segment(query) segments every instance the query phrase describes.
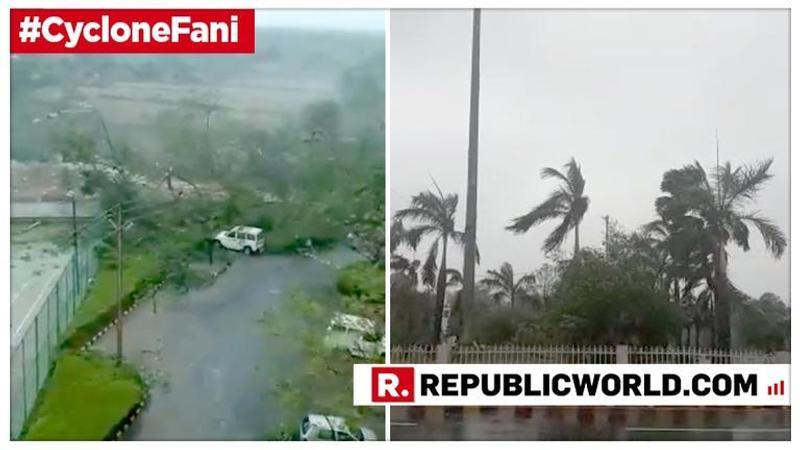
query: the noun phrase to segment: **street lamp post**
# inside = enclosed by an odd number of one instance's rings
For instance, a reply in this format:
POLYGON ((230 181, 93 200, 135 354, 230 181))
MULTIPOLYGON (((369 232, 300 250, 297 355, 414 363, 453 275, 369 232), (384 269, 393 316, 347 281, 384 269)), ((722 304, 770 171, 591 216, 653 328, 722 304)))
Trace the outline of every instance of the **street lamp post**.
POLYGON ((466 213, 464 261, 462 298, 463 302, 463 328, 462 339, 468 342, 471 338, 471 331, 470 326, 472 309, 474 302, 475 278, 475 266, 477 253, 476 238, 478 164, 479 110, 480 68, 480 27, 481 9, 474 9, 473 15, 471 77, 469 128, 468 155, 468 177, 466 213))

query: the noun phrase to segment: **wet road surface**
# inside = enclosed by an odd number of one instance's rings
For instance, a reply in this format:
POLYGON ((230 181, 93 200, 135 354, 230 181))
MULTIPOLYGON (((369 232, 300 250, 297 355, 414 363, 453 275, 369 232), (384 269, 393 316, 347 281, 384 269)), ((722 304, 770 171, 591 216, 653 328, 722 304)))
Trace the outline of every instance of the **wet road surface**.
MULTIPOLYGON (((275 381, 282 368, 298 364, 297 355, 271 338, 262 319, 267 312, 280 309, 291 291, 298 290, 339 302, 335 286, 337 273, 335 267, 307 257, 296 255, 265 255, 254 257, 237 256, 232 266, 211 286, 180 295, 163 291, 157 295, 158 312, 153 314, 151 301, 147 300, 124 320, 124 354, 126 359, 139 367, 151 385, 151 396, 147 406, 126 437, 137 440, 253 440, 264 439, 269 430, 282 420, 280 408, 273 404, 275 381)), ((345 248, 338 248, 321 254, 328 260, 342 265, 360 259, 357 254, 345 248)), ((101 350, 113 353, 117 342, 112 329, 99 340, 101 350)))
POLYGON ((391 440, 790 440, 790 412, 789 408, 670 407, 572 407, 424 408, 393 407, 391 414, 391 440))

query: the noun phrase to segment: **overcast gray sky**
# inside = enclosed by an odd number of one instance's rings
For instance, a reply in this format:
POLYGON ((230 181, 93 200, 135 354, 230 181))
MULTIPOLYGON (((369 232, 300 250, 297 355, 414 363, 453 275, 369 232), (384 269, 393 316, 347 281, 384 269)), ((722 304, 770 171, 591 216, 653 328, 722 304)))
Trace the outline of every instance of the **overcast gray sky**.
MULTIPOLYGON (((557 223, 548 222, 519 237, 503 229, 513 217, 527 212, 555 188, 555 180, 540 180, 539 171, 545 166, 560 167, 573 155, 582 166, 590 205, 581 228, 581 245, 601 247, 603 238, 603 216, 608 214, 629 231, 655 218, 654 205, 664 171, 697 161, 710 170, 715 163, 715 128, 719 133, 721 159, 736 165, 773 157, 773 177, 752 208, 771 218, 789 236, 789 17, 785 11, 556 11, 492 11, 483 12, 477 239, 482 258, 478 276, 508 260, 518 272, 533 270, 546 261, 540 245, 557 223)), ((445 191, 459 193, 459 228, 463 228, 465 198, 471 20, 470 11, 393 11, 391 15, 391 210, 407 206, 411 195, 431 187, 431 175, 445 191)), ((768 255, 757 232, 753 229, 749 253, 729 246, 731 280, 753 297, 770 290, 789 301, 789 254, 777 261, 768 255)), ((461 251, 451 251, 450 266, 462 269, 461 251)), ((563 248, 571 252, 572 236, 563 248)))

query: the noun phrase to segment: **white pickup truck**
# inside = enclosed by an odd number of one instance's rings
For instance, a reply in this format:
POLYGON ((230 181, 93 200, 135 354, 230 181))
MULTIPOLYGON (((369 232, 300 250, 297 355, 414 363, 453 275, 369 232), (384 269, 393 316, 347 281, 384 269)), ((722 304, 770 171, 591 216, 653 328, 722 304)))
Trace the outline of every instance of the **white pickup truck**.
POLYGON ((237 226, 230 229, 219 232, 214 238, 215 242, 220 246, 235 251, 243 251, 246 255, 261 253, 264 249, 265 243, 263 230, 257 227, 241 226, 237 226))

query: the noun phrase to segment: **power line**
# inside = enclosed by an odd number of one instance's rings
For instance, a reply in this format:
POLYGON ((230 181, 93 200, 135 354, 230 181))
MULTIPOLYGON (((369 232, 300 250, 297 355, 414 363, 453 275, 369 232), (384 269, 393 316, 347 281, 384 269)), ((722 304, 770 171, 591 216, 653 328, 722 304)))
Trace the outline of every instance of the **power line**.
MULTIPOLYGON (((99 223, 107 219, 111 216, 111 212, 115 210, 117 206, 109 208, 91 219, 81 227, 77 229, 77 234, 81 235, 85 232, 99 223)), ((123 212, 129 212, 139 210, 146 208, 153 208, 153 209, 170 204, 177 203, 179 199, 172 199, 152 204, 143 204, 132 208, 124 209, 123 212)), ((133 201, 129 201, 118 203, 121 205, 130 204, 141 200, 135 200, 133 201)), ((144 215, 139 215, 137 219, 142 217, 144 215)))

